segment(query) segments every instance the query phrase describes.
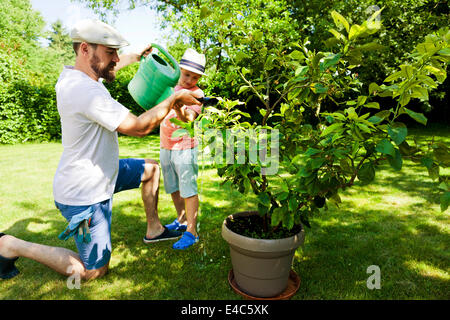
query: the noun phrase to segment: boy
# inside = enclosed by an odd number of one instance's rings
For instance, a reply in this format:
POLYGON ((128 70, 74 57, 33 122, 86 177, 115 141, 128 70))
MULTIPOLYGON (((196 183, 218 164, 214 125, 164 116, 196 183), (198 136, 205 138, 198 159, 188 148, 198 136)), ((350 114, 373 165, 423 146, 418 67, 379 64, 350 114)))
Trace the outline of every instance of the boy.
MULTIPOLYGON (((201 106, 195 105, 184 106, 170 112, 161 123, 160 128, 160 161, 163 174, 164 186, 167 193, 171 194, 172 199, 177 212, 177 217, 172 223, 164 226, 170 230, 185 231, 180 240, 173 245, 173 249, 186 249, 198 242, 199 238, 196 230, 196 226, 199 204, 197 188, 198 164, 197 165, 198 141, 194 138, 187 136, 176 138, 172 138, 172 133, 180 128, 169 120, 175 117, 184 122, 194 121, 201 111, 201 106)), ((204 73, 206 60, 204 55, 198 53, 192 49, 187 49, 184 54, 179 64, 181 73, 175 92, 182 89, 187 89, 200 96, 204 96, 203 91, 197 87, 197 83, 204 73)))

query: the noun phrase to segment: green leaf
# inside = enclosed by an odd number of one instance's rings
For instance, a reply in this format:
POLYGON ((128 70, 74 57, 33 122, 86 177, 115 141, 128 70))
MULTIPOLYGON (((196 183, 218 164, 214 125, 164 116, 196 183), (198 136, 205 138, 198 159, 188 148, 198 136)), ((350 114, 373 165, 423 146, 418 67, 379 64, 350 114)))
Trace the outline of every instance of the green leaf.
POLYGON ((339 53, 337 54, 332 54, 324 58, 324 61, 320 63, 320 71, 322 72, 326 70, 332 66, 336 65, 338 63, 341 56, 341 54, 339 53))
POLYGON ((397 171, 401 170, 402 166, 402 158, 399 150, 397 149, 395 149, 395 156, 393 157, 389 155, 388 156, 388 160, 392 168, 397 171))
POLYGON ((304 60, 305 58, 304 54, 301 51, 295 50, 289 54, 289 57, 294 60, 304 60))
POLYGON ((380 109, 379 103, 377 102, 370 102, 366 104, 365 103, 364 107, 369 108, 380 109))
POLYGON ((438 180, 439 178, 439 167, 438 165, 433 163, 431 167, 432 168, 427 168, 428 170, 429 175, 432 180, 438 180))
POLYGON ((320 158, 314 158, 311 162, 311 169, 317 169, 321 167, 326 160, 327 159, 322 158, 318 157, 320 158))
POLYGON ((450 47, 445 47, 447 48, 444 48, 438 51, 438 54, 445 56, 450 56, 450 47))
POLYGON ((189 135, 189 131, 185 129, 179 129, 175 131, 172 134, 172 138, 177 138, 182 137, 186 135, 189 135))
POLYGON ((425 66, 425 68, 424 69, 428 71, 436 77, 436 78, 439 82, 443 82, 445 80, 446 76, 446 75, 445 71, 439 68, 437 68, 433 66, 425 66))
POLYGON ((288 207, 291 212, 295 211, 296 210, 298 205, 297 203, 297 199, 295 197, 291 197, 290 199, 289 197, 288 203, 288 207))
POLYGON ((363 96, 365 95, 362 96, 358 96, 357 101, 357 106, 361 106, 362 105, 366 102, 367 98, 367 96, 363 96))
POLYGON ((365 185, 370 183, 374 180, 375 176, 375 169, 372 163, 370 162, 365 162, 358 171, 357 176, 359 180, 360 180, 362 185, 365 185))
POLYGON ((397 123, 393 123, 392 126, 388 124, 388 133, 392 140, 398 145, 400 145, 405 139, 408 133, 407 127, 402 123, 398 122, 397 123))
POLYGON ((213 11, 207 7, 205 6, 203 6, 200 11, 200 18, 203 19, 210 15, 213 11))
POLYGON ((373 94, 375 92, 381 91, 381 88, 375 83, 370 83, 369 88, 369 94, 373 94))
POLYGON ((450 203, 450 191, 447 191, 443 193, 440 198, 440 207, 442 212, 447 210, 448 207, 450 203))
POLYGON ((374 124, 378 124, 382 122, 384 119, 379 117, 375 115, 371 117, 367 120, 370 122, 374 124))
POLYGON ((341 41, 345 40, 345 36, 334 29, 329 29, 328 31, 333 34, 336 39, 340 41, 341 41))
POLYGON ((340 14, 334 10, 331 13, 331 15, 337 28, 340 29, 345 28, 348 34, 350 27, 348 21, 340 14))
POLYGON ((169 119, 169 121, 176 125, 177 125, 183 128, 186 128, 189 124, 180 120, 176 118, 173 118, 169 119))
POLYGON ((387 77, 384 81, 385 82, 391 82, 401 77, 404 74, 400 71, 399 71, 397 72, 396 72, 387 77))
POLYGON ((395 157, 395 149, 394 147, 390 141, 386 139, 384 139, 378 143, 375 149, 377 151, 381 153, 389 155, 393 157, 395 157))
POLYGON ((433 153, 436 160, 440 162, 443 166, 447 167, 450 166, 450 156, 449 149, 445 144, 438 142, 433 145, 433 153))
POLYGON ((326 93, 328 90, 328 88, 323 86, 322 84, 318 83, 317 83, 311 88, 314 93, 326 93))
POLYGON ((363 131, 370 134, 372 133, 372 130, 366 125, 362 123, 356 123, 357 126, 363 131))
POLYGON ((251 87, 247 85, 242 85, 244 86, 241 86, 238 92, 238 96, 239 95, 242 93, 251 89, 251 87))
POLYGON ((260 204, 261 204, 266 207, 269 207, 270 205, 270 200, 269 196, 266 192, 262 192, 260 193, 259 193, 257 198, 260 204))
POLYGON ((437 187, 440 189, 444 191, 448 191, 449 188, 448 187, 446 183, 445 182, 441 182, 441 184, 437 187))
POLYGON ((321 133, 321 137, 329 134, 339 130, 342 129, 344 124, 342 123, 334 123, 329 126, 321 133))
POLYGON ((282 201, 287 199, 289 195, 289 192, 285 192, 283 191, 276 195, 277 200, 282 201))
POLYGON ((355 109, 356 108, 350 107, 346 109, 345 110, 346 114, 347 113, 349 119, 355 120, 359 117, 358 116, 356 112, 355 109))
POLYGON ((364 51, 373 51, 380 50, 385 48, 386 47, 382 45, 375 42, 370 42, 357 47, 357 49, 364 51))
POLYGON ((411 96, 413 98, 418 98, 422 101, 428 101, 429 99, 428 91, 426 88, 419 86, 415 86, 411 88, 412 91, 411 96))
POLYGON ((263 36, 264 35, 262 31, 258 30, 257 30, 253 32, 253 36, 255 41, 257 41, 262 40, 263 36))
POLYGON ((308 148, 306 152, 305 151, 305 155, 310 156, 317 154, 323 151, 313 148, 308 148))
POLYGON ((364 32, 364 28, 357 24, 353 24, 355 25, 352 25, 349 31, 349 40, 352 40, 356 38, 364 32))
POLYGON ((278 225, 282 220, 283 219, 284 211, 286 210, 285 207, 277 207, 279 208, 275 208, 271 216, 271 225, 274 227, 278 225))
POLYGON ((433 159, 427 157, 423 157, 422 159, 421 157, 421 162, 427 169, 431 169, 433 165, 433 159))
POLYGON ((301 66, 297 68, 295 72, 295 76, 303 76, 308 72, 309 68, 309 66, 301 66))
POLYGON ((402 75, 407 79, 411 79, 413 77, 415 68, 413 66, 409 65, 401 65, 400 67, 402 75))
POLYGON ((417 113, 413 111, 406 108, 403 108, 409 116, 418 122, 424 125, 428 124, 427 123, 427 118, 421 113, 417 113))

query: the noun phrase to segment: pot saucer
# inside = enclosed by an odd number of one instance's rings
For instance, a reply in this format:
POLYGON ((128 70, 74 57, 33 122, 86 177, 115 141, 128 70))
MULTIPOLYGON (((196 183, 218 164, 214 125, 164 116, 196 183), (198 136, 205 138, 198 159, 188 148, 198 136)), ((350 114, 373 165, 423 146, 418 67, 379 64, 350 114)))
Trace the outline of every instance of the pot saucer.
POLYGON ((300 278, 295 271, 291 269, 290 271, 287 288, 283 292, 276 296, 272 297, 258 297, 252 296, 242 291, 238 286, 235 280, 233 270, 231 269, 228 275, 228 281, 230 285, 234 291, 248 300, 288 300, 296 293, 300 286, 300 278))

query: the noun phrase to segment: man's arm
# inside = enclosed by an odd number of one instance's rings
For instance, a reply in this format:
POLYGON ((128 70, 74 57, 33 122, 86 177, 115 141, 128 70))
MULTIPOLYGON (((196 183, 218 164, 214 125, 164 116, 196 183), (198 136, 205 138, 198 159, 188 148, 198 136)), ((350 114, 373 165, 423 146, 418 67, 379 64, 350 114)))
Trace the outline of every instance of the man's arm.
POLYGON ((123 54, 119 56, 119 61, 116 65, 114 69, 114 73, 115 71, 116 73, 121 69, 127 66, 132 63, 139 62, 142 57, 146 57, 147 55, 151 53, 152 49, 151 45, 148 45, 142 52, 138 53, 133 53, 123 54))
POLYGON ((198 105, 202 104, 195 98, 200 98, 200 96, 186 89, 175 92, 168 98, 156 106, 142 114, 138 117, 130 113, 129 113, 116 130, 125 135, 142 137, 148 135, 153 129, 157 127, 171 109, 179 110, 184 105, 198 105))

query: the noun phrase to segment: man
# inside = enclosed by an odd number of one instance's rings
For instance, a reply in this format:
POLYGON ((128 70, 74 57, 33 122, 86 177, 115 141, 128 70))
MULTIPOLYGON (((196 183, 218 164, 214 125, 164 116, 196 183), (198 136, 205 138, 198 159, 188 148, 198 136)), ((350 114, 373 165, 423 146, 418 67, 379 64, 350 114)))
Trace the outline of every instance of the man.
POLYGON ((53 247, 27 242, 9 235, 0 234, 0 278, 9 278, 18 273, 13 262, 19 257, 26 257, 42 263, 64 275, 78 274, 84 279, 91 279, 103 276, 108 270, 111 251, 111 214, 113 193, 138 187, 142 182, 142 195, 147 221, 147 229, 144 239, 146 243, 178 238, 182 233, 162 227, 158 217, 157 208, 160 172, 157 161, 146 159, 119 159, 117 132, 128 135, 142 137, 148 134, 157 127, 171 109, 178 109, 185 105, 200 105, 196 95, 188 90, 178 91, 161 103, 137 117, 111 97, 101 80, 113 81, 118 70, 130 63, 137 62, 143 54, 148 54, 149 48, 140 55, 134 54, 119 57, 116 50, 129 44, 113 27, 96 20, 83 20, 78 23, 71 32, 76 58, 75 67, 64 67, 55 87, 58 109, 61 119, 63 152, 54 178, 53 189, 56 206, 69 223, 64 235, 68 237, 85 228, 85 233, 89 233, 90 242, 85 235, 76 241, 79 254, 65 248, 53 247))

